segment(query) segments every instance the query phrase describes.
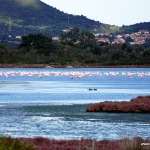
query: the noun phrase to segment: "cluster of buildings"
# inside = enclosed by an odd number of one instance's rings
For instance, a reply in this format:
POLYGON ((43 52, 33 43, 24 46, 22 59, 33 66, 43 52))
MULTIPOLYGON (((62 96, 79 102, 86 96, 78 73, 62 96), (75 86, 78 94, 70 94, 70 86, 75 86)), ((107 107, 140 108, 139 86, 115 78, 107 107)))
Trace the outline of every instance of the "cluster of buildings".
MULTIPOLYGON (((141 45, 145 44, 148 39, 150 42, 150 31, 146 30, 138 30, 140 31, 130 34, 122 34, 114 35, 106 33, 100 33, 94 34, 97 41, 99 43, 104 42, 102 43, 116 44, 120 44, 127 43, 131 45, 141 45)), ((60 37, 58 36, 56 36, 51 38, 55 41, 60 41, 60 37)), ((63 32, 67 32, 66 33, 70 31, 70 28, 68 29, 63 30, 63 32)))
POLYGON ((130 34, 126 34, 114 35, 116 36, 109 34, 105 33, 101 33, 95 34, 95 36, 98 42, 102 42, 112 44, 117 44, 128 43, 132 45, 141 45, 146 43, 146 40, 150 40, 150 31, 146 30, 141 30, 135 33, 130 34))
POLYGON ((140 45, 145 43, 147 39, 150 39, 150 31, 146 30, 142 30, 136 33, 134 33, 130 35, 131 39, 133 39, 133 42, 130 42, 131 45, 139 44, 140 45))
MULTIPOLYGON (((140 30, 140 31, 130 34, 124 34, 114 35, 106 33, 100 33, 94 34, 97 41, 99 43, 104 42, 102 43, 116 44, 120 44, 127 43, 131 45, 142 45, 146 43, 148 41, 150 41, 150 31, 148 30, 140 30)), ((0 42, 3 41, 19 41, 17 42, 21 41, 21 36, 13 36, 9 34, 6 35, 2 34, 4 35, 0 35, 0 42)), ((51 38, 53 39, 51 40, 58 42, 60 41, 60 37, 59 36, 55 36, 51 38)), ((63 32, 69 32, 70 30, 70 28, 68 29, 63 30, 63 32)))

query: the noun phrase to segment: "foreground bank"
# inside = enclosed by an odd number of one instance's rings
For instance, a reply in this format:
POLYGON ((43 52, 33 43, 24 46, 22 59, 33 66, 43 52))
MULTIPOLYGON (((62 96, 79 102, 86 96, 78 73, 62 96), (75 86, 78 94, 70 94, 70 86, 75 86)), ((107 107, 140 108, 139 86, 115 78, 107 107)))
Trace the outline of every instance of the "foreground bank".
POLYGON ((71 140, 58 140, 48 139, 40 137, 34 138, 18 138, 18 139, 7 137, 1 137, 0 140, 0 150, 9 150, 7 149, 16 150, 149 150, 150 148, 150 140, 146 140, 141 138, 142 137, 136 137, 132 139, 124 139, 112 141, 108 140, 104 140, 98 141, 89 139, 71 140))

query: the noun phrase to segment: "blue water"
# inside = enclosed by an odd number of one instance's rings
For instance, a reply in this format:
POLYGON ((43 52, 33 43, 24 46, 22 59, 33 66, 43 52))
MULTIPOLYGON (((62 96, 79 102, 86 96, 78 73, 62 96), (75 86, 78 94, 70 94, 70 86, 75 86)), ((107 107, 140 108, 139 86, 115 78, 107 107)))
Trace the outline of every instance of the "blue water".
POLYGON ((84 138, 107 139, 118 139, 128 137, 140 136, 144 138, 150 138, 150 114, 127 114, 105 113, 89 113, 85 112, 87 107, 92 103, 104 101, 127 101, 140 95, 144 96, 146 95, 150 95, 150 68, 101 68, 63 69, 49 68, 37 69, 33 68, 27 69, 18 69, 0 68, 0 75, 0 134, 3 135, 15 137, 35 137, 40 136, 57 139, 75 139, 84 138))

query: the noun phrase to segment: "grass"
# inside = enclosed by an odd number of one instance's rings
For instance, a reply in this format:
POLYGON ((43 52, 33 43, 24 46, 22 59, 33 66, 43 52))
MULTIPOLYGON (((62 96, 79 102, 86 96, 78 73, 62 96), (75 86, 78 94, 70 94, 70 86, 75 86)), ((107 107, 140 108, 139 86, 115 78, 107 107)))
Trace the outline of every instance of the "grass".
POLYGON ((33 148, 34 147, 24 142, 22 142, 18 139, 9 137, 0 137, 0 150, 35 150, 37 149, 33 148))

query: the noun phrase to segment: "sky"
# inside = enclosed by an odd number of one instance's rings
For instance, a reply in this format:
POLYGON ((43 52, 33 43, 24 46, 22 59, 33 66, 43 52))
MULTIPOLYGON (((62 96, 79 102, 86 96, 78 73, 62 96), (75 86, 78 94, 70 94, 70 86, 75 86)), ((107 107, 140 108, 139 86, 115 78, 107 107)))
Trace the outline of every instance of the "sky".
POLYGON ((47 4, 56 8, 66 13, 72 14, 75 15, 83 15, 90 19, 104 23, 112 25, 122 26, 123 25, 131 25, 136 23, 145 22, 149 22, 150 20, 150 0, 40 0, 47 4))

